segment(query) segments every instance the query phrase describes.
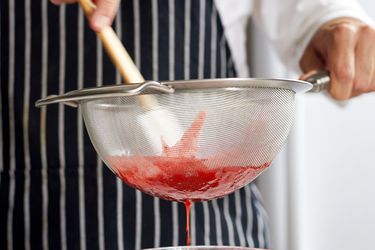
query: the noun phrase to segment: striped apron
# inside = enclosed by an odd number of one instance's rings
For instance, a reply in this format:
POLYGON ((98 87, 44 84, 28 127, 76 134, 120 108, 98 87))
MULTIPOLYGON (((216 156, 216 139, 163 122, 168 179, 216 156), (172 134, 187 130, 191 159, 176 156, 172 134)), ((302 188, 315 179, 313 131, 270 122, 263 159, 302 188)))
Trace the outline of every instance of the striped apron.
MULTIPOLYGON (((82 12, 76 4, 57 7, 44 0, 0 0, 1 35, 0 156, 0 249, 59 249, 63 250, 72 249, 134 249, 185 244, 185 211, 183 205, 148 196, 125 185, 106 168, 97 156, 86 132, 78 110, 61 105, 53 105, 39 109, 34 107, 35 101, 50 94, 60 94, 72 90, 104 84, 121 84, 121 79, 103 50, 95 34, 90 30, 82 12)), ((203 1, 193 0, 123 0, 113 26, 145 78, 156 80, 192 79, 231 77, 236 74, 219 17, 212 0, 203 1)), ((264 248, 268 246, 268 231, 265 213, 260 200, 260 196, 254 184, 250 185, 222 199, 194 204, 191 214, 192 245, 232 245, 258 247, 264 248)))

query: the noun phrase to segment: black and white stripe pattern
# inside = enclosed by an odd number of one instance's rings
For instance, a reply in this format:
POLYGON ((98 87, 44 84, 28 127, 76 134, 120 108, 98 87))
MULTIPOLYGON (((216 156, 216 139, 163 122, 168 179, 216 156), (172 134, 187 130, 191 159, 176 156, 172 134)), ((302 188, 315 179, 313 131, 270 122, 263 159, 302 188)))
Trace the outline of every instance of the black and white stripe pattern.
MULTIPOLYGON (((60 192, 59 197, 59 210, 60 216, 59 220, 60 228, 60 241, 62 250, 67 250, 67 244, 66 217, 66 184, 65 173, 66 169, 65 148, 65 108, 63 104, 59 104, 58 111, 58 127, 59 169, 60 192)), ((65 92, 66 54, 66 29, 65 25, 66 17, 66 7, 64 4, 59 10, 59 65, 58 76, 59 94, 63 94, 65 92)))
MULTIPOLYGON (((121 77, 115 70, 95 34, 90 30, 82 12, 76 5, 56 7, 47 0, 35 1, 27 0, 23 1, 1 0, 0 5, 1 86, 0 127, 0 249, 120 249, 138 249, 157 246, 184 245, 186 241, 185 234, 185 209, 183 204, 165 201, 145 195, 125 185, 110 172, 97 157, 86 132, 79 111, 59 105, 38 109, 34 107, 34 101, 48 95, 96 85, 121 83, 121 77)), ((234 76, 235 71, 218 14, 212 0, 203 1, 189 0, 123 0, 114 27, 146 79, 164 80, 216 78, 234 76)), ((267 248, 269 240, 266 215, 261 203, 259 193, 252 184, 223 199, 195 204, 191 216, 192 243, 199 245, 240 245, 267 248)))
MULTIPOLYGON (((9 17, 8 24, 8 33, 9 31, 8 40, 8 49, 9 53, 8 58, 8 62, 4 62, 8 64, 8 119, 9 125, 8 129, 9 139, 9 181, 8 192, 9 192, 7 213, 6 222, 7 229, 6 232, 6 240, 9 242, 8 249, 13 250, 13 228, 14 218, 15 182, 16 161, 15 150, 16 145, 15 124, 15 109, 14 105, 15 81, 15 13, 15 5, 14 1, 10 1, 8 7, 8 13, 9 17)), ((4 47, 5 40, 5 36, 2 36, 3 41, 1 43, 4 47)), ((3 171, 7 170, 6 169, 6 161, 4 161, 4 166, 3 171)), ((6 55, 3 50, 2 53, 6 58, 6 55)), ((4 28, 0 29, 5 32, 4 28)), ((6 22, 2 21, 1 23, 3 24, 6 22)), ((4 73, 2 69, 2 77, 4 73)), ((2 186, 6 184, 2 182, 2 186)), ((2 11, 5 8, 1 8, 2 11)), ((3 16, 3 13, 0 14, 3 16)), ((2 66, 4 65, 2 62, 2 66)), ((4 221, 3 219, 0 221, 4 221)))
MULTIPOLYGON (((80 242, 80 250, 86 250, 86 240, 87 240, 85 227, 86 223, 85 208, 85 177, 84 179, 85 172, 84 163, 85 165, 84 149, 83 124, 83 120, 81 116, 81 110, 79 109, 77 113, 77 126, 78 160, 78 178, 79 212, 79 220, 80 242)), ((83 11, 79 9, 78 14, 78 30, 77 35, 78 39, 77 48, 78 53, 77 57, 77 64, 78 62, 77 71, 77 89, 83 88, 84 84, 84 75, 83 77, 84 69, 84 54, 83 56, 84 48, 84 31, 83 33, 84 25, 84 20, 83 11)))
POLYGON ((23 203, 24 207, 24 248, 26 250, 30 250, 30 172, 31 168, 30 155, 29 130, 29 126, 30 84, 30 79, 31 71, 30 73, 31 63, 31 15, 30 0, 25 0, 25 46, 24 69, 24 88, 23 111, 23 135, 24 157, 24 162, 25 166, 24 171, 24 199, 23 203))
MULTIPOLYGON (((48 236, 48 176, 48 171, 46 135, 47 134, 46 130, 47 108, 42 106, 40 116, 40 144, 41 166, 41 176, 42 210, 42 249, 45 250, 49 249, 48 236)), ((47 1, 42 1, 41 12, 42 33, 41 42, 42 46, 41 51, 42 51, 41 56, 41 97, 43 98, 47 96, 47 73, 49 68, 48 65, 48 27, 47 22, 48 18, 47 1)))

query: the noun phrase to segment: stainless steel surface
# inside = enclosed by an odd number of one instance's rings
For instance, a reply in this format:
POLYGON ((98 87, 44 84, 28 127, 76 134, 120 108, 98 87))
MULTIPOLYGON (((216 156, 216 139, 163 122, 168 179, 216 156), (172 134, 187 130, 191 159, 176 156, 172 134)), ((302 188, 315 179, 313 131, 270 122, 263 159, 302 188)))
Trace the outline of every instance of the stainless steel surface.
POLYGON ((79 101, 95 99, 116 97, 127 96, 132 96, 139 95, 145 93, 169 93, 169 94, 174 92, 174 88, 156 81, 149 81, 142 83, 138 84, 118 85, 114 85, 99 87, 80 89, 82 90, 76 90, 60 95, 51 95, 47 97, 36 102, 36 106, 38 107, 50 104, 63 102, 66 105, 74 107, 78 107, 78 103, 79 101))
POLYGON ((306 81, 311 83, 313 86, 313 88, 308 91, 311 92, 316 92, 314 93, 320 92, 324 90, 327 90, 329 87, 331 79, 328 72, 324 71, 320 71, 315 74, 310 76, 306 81))
POLYGON ((271 88, 279 88, 292 90, 296 93, 302 93, 307 91, 312 88, 311 84, 304 81, 283 79, 268 79, 246 78, 225 78, 223 79, 188 80, 176 81, 167 81, 161 82, 149 81, 141 84, 119 85, 114 85, 76 90, 58 96, 54 95, 49 96, 36 102, 36 106, 38 107, 54 103, 59 103, 61 102, 69 106, 77 107, 79 101, 106 98, 147 94, 155 94, 172 93, 175 91, 204 89, 221 88, 244 88, 248 87, 271 88))

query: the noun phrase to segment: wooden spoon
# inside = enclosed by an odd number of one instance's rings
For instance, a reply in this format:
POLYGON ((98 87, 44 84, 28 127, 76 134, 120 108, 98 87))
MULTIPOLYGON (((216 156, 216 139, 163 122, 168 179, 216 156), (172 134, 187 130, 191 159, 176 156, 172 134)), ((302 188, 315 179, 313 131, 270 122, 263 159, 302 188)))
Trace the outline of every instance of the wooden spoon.
MULTIPOLYGON (((156 108, 158 105, 157 99, 150 95, 140 95, 136 97, 141 107, 145 108, 145 112, 137 117, 137 121, 146 136, 151 148, 155 151, 162 151, 161 139, 169 145, 173 145, 182 137, 182 131, 176 118, 173 114, 166 109, 162 108, 156 108)), ((118 37, 114 31, 110 26, 106 26, 99 32, 97 34, 101 40, 107 52, 126 84, 133 83, 143 83, 145 80, 134 63, 118 37)), ((91 16, 96 7, 90 0, 79 0, 79 3, 88 18, 91 16)))

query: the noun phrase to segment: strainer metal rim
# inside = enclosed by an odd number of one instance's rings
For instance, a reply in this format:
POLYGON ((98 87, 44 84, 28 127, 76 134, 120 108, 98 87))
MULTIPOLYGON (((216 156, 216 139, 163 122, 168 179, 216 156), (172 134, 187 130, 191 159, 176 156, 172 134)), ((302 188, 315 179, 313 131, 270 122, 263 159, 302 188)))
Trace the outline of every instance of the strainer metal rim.
POLYGON ((79 102, 89 100, 106 98, 141 95, 146 94, 168 94, 180 91, 209 89, 218 88, 255 88, 275 88, 291 90, 296 93, 302 93, 312 89, 312 84, 306 81, 286 79, 280 78, 276 79, 260 78, 222 78, 220 79, 186 80, 170 81, 162 81, 158 82, 154 81, 147 81, 143 83, 135 84, 129 84, 111 85, 87 88, 71 91, 61 95, 51 95, 37 101, 35 105, 38 107, 55 103, 63 103, 70 106, 77 107, 79 102))

